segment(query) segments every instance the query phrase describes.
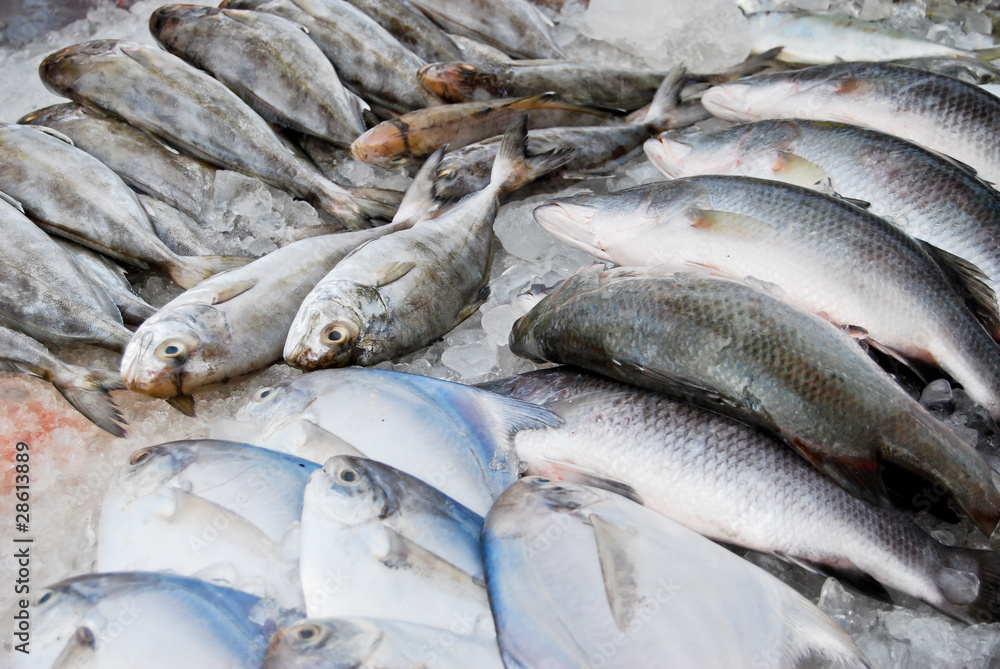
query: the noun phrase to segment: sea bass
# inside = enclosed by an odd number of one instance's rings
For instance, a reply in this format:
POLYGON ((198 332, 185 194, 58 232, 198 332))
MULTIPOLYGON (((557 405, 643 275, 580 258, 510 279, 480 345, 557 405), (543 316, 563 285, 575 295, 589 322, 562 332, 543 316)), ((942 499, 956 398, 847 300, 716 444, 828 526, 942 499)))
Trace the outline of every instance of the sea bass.
POLYGON ((870 667, 846 634, 809 601, 771 575, 669 519, 615 494, 584 486, 530 476, 509 488, 487 517, 482 541, 488 584, 504 664, 508 669, 546 666, 555 669, 591 666, 614 667, 748 667, 757 665, 786 668, 805 666, 808 659, 825 667, 870 667))
POLYGON ((886 63, 839 63, 811 67, 791 72, 757 75, 713 87, 703 94, 702 103, 710 113, 726 120, 742 122, 773 118, 795 118, 836 121, 863 126, 898 136, 947 155, 971 166, 983 178, 991 182, 1000 182, 1000 143, 994 130, 1000 123, 1000 99, 974 85, 944 76, 886 63))
POLYGON ((903 391, 847 334, 816 316, 743 284, 692 272, 658 277, 637 269, 604 270, 592 266, 579 271, 516 323, 511 334, 511 351, 524 357, 576 365, 626 382, 678 396, 769 430, 852 494, 885 506, 889 500, 881 472, 894 467, 943 487, 988 536, 1000 522, 1000 492, 986 460, 903 391))

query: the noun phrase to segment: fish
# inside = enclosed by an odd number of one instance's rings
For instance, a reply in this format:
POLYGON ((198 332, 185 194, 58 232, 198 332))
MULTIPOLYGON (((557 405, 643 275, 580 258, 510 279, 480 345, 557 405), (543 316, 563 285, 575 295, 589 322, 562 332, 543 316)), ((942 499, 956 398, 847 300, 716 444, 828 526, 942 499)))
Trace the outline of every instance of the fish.
POLYGON ((32 610, 32 652, 15 657, 14 666, 20 669, 48 669, 54 667, 109 667, 142 666, 151 669, 171 669, 180 665, 237 669, 256 669, 261 666, 272 625, 290 623, 289 616, 259 622, 254 610, 260 599, 252 595, 198 580, 160 573, 126 572, 105 574, 88 574, 67 579, 41 590, 32 610))
POLYGON ((300 569, 307 614, 309 618, 352 616, 385 618, 449 629, 454 633, 490 639, 495 635, 480 564, 475 575, 451 561, 473 555, 477 561, 480 519, 428 486, 409 477, 390 493, 347 456, 336 456, 311 475, 305 490, 302 515, 300 569), (415 503, 425 510, 411 518, 415 503))
POLYGON ((42 342, 62 345, 90 344, 116 351, 123 350, 133 334, 124 326, 120 312, 107 292, 43 231, 25 216, 19 202, 0 192, 0 229, 6 242, 0 246, 0 325, 19 331, 42 342))
POLYGON ((995 184, 1000 178, 1000 146, 993 131, 1000 121, 1000 99, 974 85, 948 77, 888 63, 848 63, 809 67, 791 72, 760 74, 715 86, 704 92, 700 101, 710 113, 725 120, 743 122, 775 118, 794 118, 832 121, 853 124, 894 135, 949 156, 968 165, 987 181, 995 184))
POLYGON ((1000 520, 1000 481, 980 455, 906 393, 844 332, 817 316, 742 283, 694 272, 654 276, 639 268, 603 269, 594 265, 577 272, 515 324, 510 335, 510 350, 521 357, 575 365, 620 381, 669 394, 766 429, 855 496, 885 507, 891 503, 884 477, 900 471, 937 485, 943 496, 949 495, 989 538, 1000 520))
MULTIPOLYGON (((499 49, 467 36, 449 33, 448 37, 461 50, 461 56, 456 60, 473 64, 509 63, 514 60, 504 52, 499 49)), ((458 62, 454 59, 446 59, 428 60, 428 63, 451 62, 458 62)))
POLYGON ((184 5, 165 5, 155 10, 150 17, 150 33, 167 51, 208 72, 234 92, 266 120, 297 131, 319 137, 338 146, 346 147, 365 130, 361 107, 345 88, 332 64, 299 24, 277 15, 263 12, 184 5))
POLYGON ((176 441, 140 449, 131 454, 113 476, 101 506, 96 572, 146 571, 166 572, 195 578, 276 600, 279 606, 290 609, 304 605, 298 573, 298 524, 301 516, 303 492, 310 474, 320 468, 317 464, 279 452, 240 443, 212 439, 176 441))
POLYGON ((515 461, 510 455, 511 436, 520 431, 559 424, 559 418, 545 409, 457 383, 418 375, 371 368, 348 368, 313 372, 257 389, 239 412, 239 420, 249 425, 263 447, 278 448, 321 464, 333 455, 352 451, 399 469, 436 488, 479 515, 486 514, 495 499, 519 476, 515 461), (292 437, 301 435, 306 437, 296 442, 292 437))
POLYGON ((615 491, 624 483, 648 507, 713 540, 774 555, 814 571, 834 576, 873 596, 888 599, 887 587, 898 590, 968 624, 995 620, 1000 596, 1000 555, 993 551, 956 548, 939 543, 899 510, 878 508, 850 495, 768 434, 733 420, 660 394, 573 369, 555 368, 533 372, 501 381, 508 396, 541 404, 564 419, 560 426, 542 431, 517 432, 513 445, 528 474, 597 485, 615 491))
POLYGON ((552 58, 564 58, 565 54, 555 41, 551 33, 552 22, 535 6, 526 0, 465 0, 456 3, 445 0, 409 0, 436 23, 448 32, 469 37, 495 47, 513 57, 525 59, 552 58))
POLYGON ((277 631, 270 641, 263 669, 407 669, 420 666, 432 666, 442 669, 467 669, 471 667, 486 669, 503 669, 495 642, 465 635, 456 635, 449 630, 394 620, 366 618, 334 618, 330 619, 306 619, 277 631))
POLYGON ((50 91, 84 105, 102 109, 176 148, 216 166, 248 174, 311 202, 349 228, 369 227, 374 220, 390 220, 394 211, 393 205, 364 197, 363 191, 355 193, 326 179, 315 166, 299 158, 288 148, 265 121, 223 84, 164 50, 122 40, 94 40, 62 49, 48 56, 39 66, 40 77, 50 91))
POLYGON ((20 202, 29 216, 44 229, 77 242, 134 266, 161 270, 182 287, 190 287, 213 274, 245 264, 249 260, 219 256, 178 256, 158 239, 144 209, 131 189, 111 170, 95 158, 42 127, 0 123, 0 189, 20 202))
MULTIPOLYGON (((267 12, 295 22, 304 27, 308 35, 334 66, 344 85, 368 102, 397 113, 402 113, 440 104, 439 99, 421 87, 415 72, 426 63, 399 42, 395 37, 362 10, 343 0, 226 0, 222 6, 267 12)), ((350 140, 364 131, 363 126, 350 140)))
POLYGON ((174 252, 187 255, 209 255, 215 252, 201 225, 196 221, 184 213, 168 204, 148 195, 138 194, 139 201, 144 207, 158 237, 174 252))
POLYGON ((347 0, 353 5, 370 16, 412 52, 426 62, 447 62, 461 57, 461 51, 454 41, 423 13, 408 0, 398 0, 389 4, 378 0, 347 0))
POLYGON ((531 129, 600 124, 609 119, 605 113, 562 102, 556 95, 545 93, 526 98, 497 100, 443 105, 407 113, 371 128, 353 142, 350 149, 352 157, 362 162, 388 168, 422 161, 445 143, 451 151, 481 140, 500 135, 520 116, 527 115, 531 129))
MULTIPOLYGON (((766 120, 707 133, 665 133, 643 145, 649 160, 667 177, 674 178, 704 174, 732 174, 774 180, 833 193, 866 203, 868 211, 889 221, 909 235, 963 259, 982 271, 980 279, 988 285, 994 296, 1000 296, 1000 197, 994 188, 953 160, 891 135, 841 123, 803 120, 766 120)), ((995 339, 1000 337, 1000 330, 986 321, 995 339)))
POLYGON ((489 296, 488 284, 495 237, 492 226, 503 195, 569 160, 573 154, 564 152, 529 157, 525 154, 527 122, 523 116, 506 132, 494 164, 489 186, 435 217, 417 222, 413 227, 359 248, 323 277, 303 300, 288 332, 283 354, 287 363, 305 370, 352 365, 370 366, 408 354, 432 343, 474 313, 489 296))
POLYGON ((0 370, 34 375, 52 384, 70 404, 99 428, 117 437, 125 437, 127 422, 111 396, 109 391, 125 389, 116 372, 73 365, 63 362, 50 353, 42 344, 22 333, 0 326, 0 370))
POLYGON ((937 57, 921 57, 905 59, 896 59, 889 62, 959 79, 968 83, 978 85, 993 83, 1000 80, 1000 68, 987 61, 943 56, 937 57))
POLYGON ((84 274, 101 286, 117 307, 124 322, 133 325, 138 325, 155 313, 156 308, 145 301, 134 292, 126 276, 124 269, 108 258, 88 248, 65 239, 52 236, 53 241, 70 255, 84 274))
POLYGON ((316 283, 351 251, 358 246, 399 229, 390 225, 371 229, 313 237, 289 244, 239 269, 225 273, 173 299, 139 327, 124 352, 121 364, 122 380, 132 390, 155 397, 169 399, 179 409, 193 415, 194 408, 191 393, 207 385, 218 383, 262 369, 279 360, 288 330, 300 302, 316 283))
POLYGON ((949 57, 957 59, 980 59, 987 61, 1000 57, 1000 51, 994 48, 974 51, 948 46, 874 22, 847 17, 796 12, 769 11, 750 14, 747 18, 750 31, 752 53, 758 53, 779 46, 783 49, 777 59, 786 62, 807 65, 827 64, 843 61, 881 61, 933 57, 949 57))
POLYGON ((523 97, 552 91, 567 103, 619 111, 633 111, 649 103, 668 72, 617 68, 565 60, 547 60, 531 61, 517 60, 506 63, 475 64, 463 62, 439 62, 426 65, 419 69, 418 77, 425 87, 446 102, 452 103, 523 97))
MULTIPOLYGON (((574 158, 555 171, 549 172, 544 176, 553 177, 592 173, 600 170, 608 164, 625 158, 651 134, 662 128, 672 128, 688 121, 679 107, 678 95, 682 80, 682 72, 677 70, 663 80, 653 101, 645 111, 629 122, 617 125, 589 126, 570 128, 549 128, 528 131, 528 154, 534 155, 556 151, 574 150, 574 158)), ((436 197, 457 199, 487 187, 501 137, 494 137, 447 153, 442 159, 434 189, 436 197)))
POLYGON ((484 524, 483 552, 501 656, 507 669, 544 666, 552 669, 589 666, 614 667, 797 667, 810 662, 823 667, 871 667, 849 637, 811 602, 766 572, 672 520, 616 494, 576 484, 529 476, 512 485, 489 513, 484 524))
POLYGON ((32 112, 19 119, 18 123, 49 127, 70 138, 76 147, 89 153, 117 173, 127 185, 173 206, 192 217, 200 216, 202 209, 214 199, 215 168, 202 160, 177 152, 136 127, 100 111, 73 103, 63 103, 32 112))
MULTIPOLYGON (((770 287, 785 300, 838 325, 862 329, 866 341, 898 358, 937 365, 958 381, 975 401, 1000 417, 1000 348, 951 284, 945 266, 951 258, 915 240, 884 220, 838 198, 793 185, 749 177, 704 175, 645 185, 606 194, 585 194, 551 201, 533 210, 537 223, 556 237, 603 260, 625 266, 654 268, 666 272, 700 267, 738 281, 749 277, 770 287)), ((992 304, 983 305, 996 324, 1000 321, 992 294, 992 304)), ((974 279, 971 291, 991 291, 986 285, 974 279)), ((965 272, 967 263, 956 261, 954 274, 965 272)))

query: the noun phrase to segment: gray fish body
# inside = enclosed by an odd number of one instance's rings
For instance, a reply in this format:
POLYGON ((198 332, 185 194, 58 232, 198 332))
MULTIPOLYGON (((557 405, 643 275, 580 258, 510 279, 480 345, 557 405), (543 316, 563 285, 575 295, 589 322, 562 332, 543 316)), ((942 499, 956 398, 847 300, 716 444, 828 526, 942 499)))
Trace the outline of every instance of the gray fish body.
POLYGON ((120 313, 108 293, 85 272, 81 270, 72 257, 30 220, 6 202, 0 202, 0 224, 5 242, 0 246, 0 266, 3 270, 0 274, 0 323, 44 342, 59 344, 93 344, 117 351, 122 351, 133 333, 124 327, 120 313))
POLYGON ((53 241, 70 254, 84 272, 101 285, 118 308, 124 321, 131 324, 139 324, 155 313, 156 308, 147 303, 134 292, 122 268, 110 259, 86 247, 62 238, 52 237, 53 241))
POLYGON ((551 23, 538 8, 526 0, 463 0, 456 2, 445 0, 410 0, 421 10, 449 32, 470 37, 496 47, 513 57, 524 58, 559 58, 565 56, 550 34, 551 23))
POLYGON ((66 364, 55 357, 41 344, 27 335, 0 326, 0 370, 35 375, 49 382, 79 411, 98 426, 116 436, 123 437, 125 432, 121 424, 125 422, 108 391, 124 388, 115 372, 93 369, 66 364))
MULTIPOLYGON (((264 3, 252 2, 253 9, 274 14, 304 26, 311 38, 334 66, 342 82, 367 101, 397 112, 405 112, 439 104, 439 100, 424 90, 416 76, 416 72, 425 62, 405 47, 391 34, 365 13, 344 0, 271 0, 264 3)), ((245 4, 240 0, 228 2, 227 6, 239 7, 245 4)))
POLYGON ((122 359, 122 379, 131 389, 158 397, 185 395, 200 387, 256 371, 280 359, 286 335, 299 303, 316 283, 352 249, 397 228, 386 226, 381 228, 311 238, 290 244, 243 267, 227 273, 182 294, 163 307, 140 327, 122 359))
POLYGON ((600 258, 625 266, 656 267, 667 271, 701 267, 738 281, 748 277, 777 287, 782 298, 839 325, 862 327, 873 341, 899 355, 937 364, 961 383, 975 400, 988 408, 994 416, 1000 415, 1000 347, 982 326, 925 247, 884 220, 842 200, 801 187, 745 177, 706 175, 647 185, 604 195, 581 195, 554 201, 535 210, 536 221, 557 237, 600 258))
POLYGON ((580 485, 532 477, 520 480, 505 492, 486 518, 482 542, 488 585, 504 666, 511 668, 644 667, 692 667, 717 668, 764 666, 784 669, 803 666, 870 667, 850 639, 809 601, 767 573, 673 521, 618 495, 580 485))
POLYGON ((562 425, 545 431, 522 431, 515 436, 515 449, 532 474, 547 475, 547 467, 564 462, 632 485, 646 506, 711 539, 784 557, 823 570, 865 574, 882 584, 918 598, 966 622, 979 621, 981 613, 993 618, 990 608, 996 602, 998 556, 990 551, 966 551, 941 545, 899 511, 878 508, 852 496, 771 437, 756 429, 657 393, 559 367, 512 379, 512 396, 529 401, 542 400, 566 422, 562 425), (975 606, 969 608, 969 596, 949 587, 954 571, 982 584, 975 606), (982 574, 977 564, 978 560, 990 567, 982 574))
POLYGON ((113 170, 130 186, 170 204, 191 216, 197 217, 206 203, 213 201, 215 169, 203 161, 169 149, 149 135, 123 121, 72 103, 50 106, 25 116, 18 122, 49 127, 69 137, 77 147, 91 154, 113 170))
POLYGON ((579 271, 513 326, 510 350, 525 357, 575 365, 630 383, 675 395, 770 430, 852 494, 885 505, 888 500, 878 467, 896 466, 945 488, 988 536, 1000 521, 1000 492, 984 459, 904 392, 843 332, 817 317, 743 284, 693 273, 654 277, 639 270, 609 270, 592 267, 579 271))
POLYGON ((808 187, 829 187, 841 195, 870 203, 868 211, 889 221, 910 235, 967 260, 984 272, 986 281, 995 294, 1000 296, 1000 196, 993 188, 949 159, 892 135, 838 123, 797 120, 771 120, 742 125, 703 135, 680 136, 669 133, 650 141, 646 148, 652 162, 669 177, 691 176, 697 174, 736 174, 776 180, 808 187))
POLYGON ((263 12, 178 5, 168 5, 155 10, 150 19, 150 32, 168 51, 209 72, 236 93, 264 118, 277 124, 320 137, 340 146, 346 146, 365 129, 360 108, 344 87, 333 66, 320 49, 299 26, 286 18, 263 12))
POLYGON ((144 45, 113 40, 98 40, 66 48, 51 55, 40 65, 40 76, 49 89, 83 104, 104 109, 159 138, 215 165, 249 174, 314 202, 324 210, 342 218, 350 225, 368 225, 344 189, 325 179, 314 166, 300 159, 286 147, 266 122, 230 90, 207 74, 194 68, 172 54, 144 45))
POLYGON ((183 212, 153 197, 139 194, 139 199, 146 211, 157 235, 164 243, 176 253, 186 255, 212 255, 215 251, 198 223, 183 212))
POLYGON ((979 85, 996 82, 1000 77, 1000 68, 988 61, 968 58, 960 58, 944 56, 929 56, 906 59, 898 59, 890 62, 899 65, 909 67, 955 78, 975 85, 979 85))
POLYGON ((408 0, 397 0, 391 3, 380 0, 347 0, 353 5, 373 18, 411 51, 427 63, 448 62, 462 58, 462 52, 450 38, 432 21, 408 0))
POLYGON ((897 65, 874 63, 838 63, 807 68, 792 72, 758 75, 712 88, 702 96, 702 103, 712 114, 728 120, 749 121, 771 118, 798 118, 836 121, 859 125, 898 136, 950 156, 971 166, 987 181, 1000 183, 1000 145, 995 130, 1000 124, 1000 99, 974 85, 948 77, 897 65))

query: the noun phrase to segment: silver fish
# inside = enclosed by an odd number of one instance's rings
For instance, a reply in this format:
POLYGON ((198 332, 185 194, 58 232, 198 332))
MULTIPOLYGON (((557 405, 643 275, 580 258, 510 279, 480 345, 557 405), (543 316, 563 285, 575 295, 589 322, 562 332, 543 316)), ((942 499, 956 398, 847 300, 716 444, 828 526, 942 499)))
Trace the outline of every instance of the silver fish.
POLYGON ((59 237, 52 237, 52 240, 70 254, 84 273, 101 285, 118 308, 124 322, 138 325, 156 312, 156 308, 146 302, 134 292, 122 268, 110 259, 86 247, 59 237))
POLYGON ((360 107, 344 87, 332 64, 298 24, 276 15, 262 12, 183 5, 166 5, 154 11, 150 18, 150 33, 170 52, 208 72, 236 93, 266 120, 346 147, 365 130, 360 107))
POLYGON ((215 252, 200 224, 184 213, 168 204, 150 196, 139 194, 138 199, 146 211, 157 235, 166 245, 177 253, 188 255, 209 255, 215 252))
POLYGON ((387 3, 380 0, 347 0, 353 5, 374 19, 412 52, 426 62, 448 62, 462 57, 462 52, 455 42, 421 11, 408 0, 397 0, 391 3, 387 3))
POLYGON ((224 85, 169 53, 144 45, 116 40, 97 40, 68 47, 49 55, 40 66, 40 77, 50 90, 85 105, 101 108, 126 120, 133 125, 192 155, 219 166, 249 174, 313 202, 349 227, 366 227, 374 219, 390 219, 395 207, 358 196, 324 178, 317 168, 299 158, 285 146, 266 122, 224 85))
POLYGON ((461 0, 457 2, 446 0, 411 0, 412 3, 449 32, 470 37, 496 47, 513 57, 522 58, 558 58, 566 56, 555 42, 550 31, 552 23, 538 8, 526 0, 461 0))
POLYGON ((108 391, 125 389, 116 372, 70 365, 59 360, 38 342, 24 334, 0 326, 0 370, 35 375, 51 383, 70 404, 97 426, 115 436, 124 438, 126 421, 108 391))
POLYGON ((621 496, 584 486, 532 477, 517 482, 504 494, 487 516, 483 536, 483 555, 502 657, 507 668, 547 667, 554 669, 594 666, 609 667, 801 667, 810 661, 825 667, 871 667, 844 632, 808 600, 766 572, 673 521, 621 496))

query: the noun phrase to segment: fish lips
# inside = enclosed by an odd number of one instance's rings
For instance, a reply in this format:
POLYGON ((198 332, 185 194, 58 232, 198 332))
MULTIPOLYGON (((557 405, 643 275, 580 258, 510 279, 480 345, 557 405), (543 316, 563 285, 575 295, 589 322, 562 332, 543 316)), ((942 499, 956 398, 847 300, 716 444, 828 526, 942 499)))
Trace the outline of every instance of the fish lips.
POLYGON ((685 175, 684 160, 693 150, 692 146, 688 144, 663 135, 647 140, 643 146, 646 156, 661 173, 671 178, 679 178, 685 175))

